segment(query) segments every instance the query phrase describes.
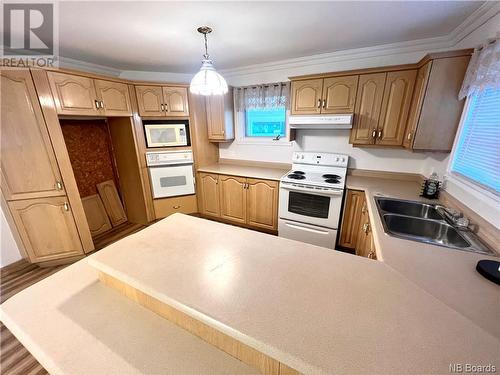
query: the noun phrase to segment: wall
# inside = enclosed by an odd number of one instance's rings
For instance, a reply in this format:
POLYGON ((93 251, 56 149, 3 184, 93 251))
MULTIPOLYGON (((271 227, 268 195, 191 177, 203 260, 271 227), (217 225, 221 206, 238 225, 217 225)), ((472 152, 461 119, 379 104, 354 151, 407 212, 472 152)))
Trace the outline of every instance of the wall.
POLYGON ((0 212, 0 268, 5 266, 21 259, 22 258, 16 243, 15 242, 11 231, 4 214, 3 209, 1 209, 0 212))

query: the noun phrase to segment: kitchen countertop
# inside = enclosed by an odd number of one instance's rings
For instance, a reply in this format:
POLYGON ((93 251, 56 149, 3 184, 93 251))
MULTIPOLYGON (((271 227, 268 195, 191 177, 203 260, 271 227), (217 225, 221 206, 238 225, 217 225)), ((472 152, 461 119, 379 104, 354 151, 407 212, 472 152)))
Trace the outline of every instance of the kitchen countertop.
POLYGON ((370 177, 348 176, 346 182, 346 187, 350 189, 364 190, 367 198, 367 205, 378 259, 429 293, 496 337, 500 340, 500 287, 480 275, 475 269, 477 262, 482 259, 500 260, 500 258, 442 247, 393 237, 385 233, 383 227, 374 198, 377 194, 391 197, 425 202, 435 204, 436 200, 430 200, 419 197, 420 191, 420 185, 415 182, 370 177))
MULTIPOLYGON (((91 266, 154 297, 303 373, 382 373, 387 374, 448 372, 450 363, 468 363, 500 366, 500 340, 494 325, 492 310, 498 312, 500 307, 500 290, 488 281, 474 278, 473 271, 465 278, 470 284, 465 295, 456 297, 468 307, 473 300, 482 302, 475 308, 482 311, 482 322, 453 308, 436 297, 439 293, 431 293, 402 272, 406 271, 409 263, 401 262, 400 252, 411 251, 411 245, 383 240, 374 216, 377 246, 397 246, 393 250, 382 252, 383 263, 315 246, 181 214, 175 214, 92 255, 87 260, 91 266)), ((461 272, 468 272, 466 266, 473 255, 459 254, 460 261, 449 261, 459 270, 446 280, 447 289, 438 284, 435 289, 452 290, 454 286, 463 287, 461 272)), ((422 280, 426 278, 425 265, 438 259, 434 255, 425 254, 415 268, 420 270, 422 280)), ((369 193, 383 187, 377 183, 369 188, 365 180, 363 186, 369 193)), ((432 281, 444 282, 435 275, 427 275, 432 281)))
POLYGON ((12 297, 1 305, 0 317, 4 323, 50 374, 176 374, 228 374, 259 374, 255 370, 173 324, 100 283, 96 272, 84 259, 37 283, 12 297))
POLYGON ((234 164, 215 163, 210 165, 198 168, 196 172, 203 172, 238 176, 279 181, 282 176, 290 170, 290 168, 282 168, 259 166, 250 166, 234 164))

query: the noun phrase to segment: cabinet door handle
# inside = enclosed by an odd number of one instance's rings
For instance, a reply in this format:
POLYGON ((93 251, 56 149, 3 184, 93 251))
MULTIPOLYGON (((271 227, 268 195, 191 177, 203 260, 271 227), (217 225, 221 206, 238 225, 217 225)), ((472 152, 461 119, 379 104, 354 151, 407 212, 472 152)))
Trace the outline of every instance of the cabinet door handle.
POLYGON ((374 138, 375 139, 377 134, 376 129, 373 129, 372 134, 372 138, 374 138))
POLYGON ((382 132, 380 129, 378 132, 378 139, 381 139, 382 137, 382 132))
POLYGON ((322 106, 325 110, 326 106, 326 99, 323 99, 322 102, 322 106))
POLYGON ((56 187, 58 190, 62 190, 63 188, 63 186, 61 182, 60 181, 56 181, 56 187))
POLYGON ((412 137, 412 133, 410 131, 407 136, 407 140, 411 140, 412 137))
POLYGON ((100 102, 100 108, 103 109, 104 109, 104 104, 102 100, 100 102))
POLYGON ((320 99, 318 99, 318 103, 317 108, 321 108, 322 100, 320 99))
POLYGON ((66 202, 64 202, 63 207, 65 211, 69 211, 69 204, 66 202))
POLYGON ((179 205, 175 205, 174 207, 173 205, 173 209, 178 209, 182 207, 179 205))
POLYGON ((99 101, 97 100, 95 100, 95 105, 96 109, 99 109, 100 108, 99 101))
POLYGON ((366 203, 364 203, 362 207, 362 210, 361 211, 363 214, 366 213, 366 208, 367 210, 366 203))
POLYGON ((166 109, 164 109, 167 113, 168 109, 168 104, 164 104, 164 108, 166 109))
POLYGON ((163 112, 164 110, 164 104, 160 104, 161 111, 163 112))

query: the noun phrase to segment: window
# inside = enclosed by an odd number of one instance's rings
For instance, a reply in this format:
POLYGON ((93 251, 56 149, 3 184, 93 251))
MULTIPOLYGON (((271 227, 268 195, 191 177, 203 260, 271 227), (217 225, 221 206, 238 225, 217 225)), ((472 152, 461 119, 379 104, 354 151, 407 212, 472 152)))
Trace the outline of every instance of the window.
POLYGON ((245 137, 267 137, 280 138, 286 136, 286 111, 284 107, 280 108, 261 109, 257 108, 247 109, 245 112, 245 137))
POLYGON ((470 96, 462 126, 455 148, 451 166, 451 172, 462 176, 487 189, 500 196, 500 89, 487 89, 479 93, 470 96))

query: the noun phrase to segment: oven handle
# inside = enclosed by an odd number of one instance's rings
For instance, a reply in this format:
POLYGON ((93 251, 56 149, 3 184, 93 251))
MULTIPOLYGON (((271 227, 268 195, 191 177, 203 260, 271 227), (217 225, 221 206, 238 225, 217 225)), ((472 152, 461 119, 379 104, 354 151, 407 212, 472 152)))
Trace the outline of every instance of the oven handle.
POLYGON ((292 191, 299 191, 306 192, 312 194, 321 195, 338 196, 342 196, 343 194, 343 190, 318 190, 300 187, 287 185, 285 184, 280 184, 281 188, 292 191))
POLYGON ((311 232, 321 234, 328 234, 328 231, 324 231, 307 227, 294 224, 287 222, 285 222, 285 225, 289 226, 289 227, 297 229, 311 232))

